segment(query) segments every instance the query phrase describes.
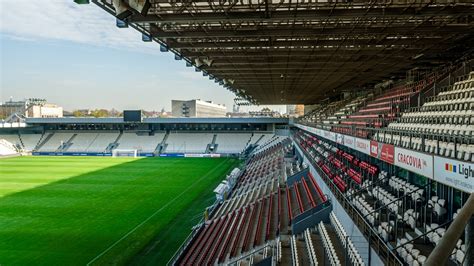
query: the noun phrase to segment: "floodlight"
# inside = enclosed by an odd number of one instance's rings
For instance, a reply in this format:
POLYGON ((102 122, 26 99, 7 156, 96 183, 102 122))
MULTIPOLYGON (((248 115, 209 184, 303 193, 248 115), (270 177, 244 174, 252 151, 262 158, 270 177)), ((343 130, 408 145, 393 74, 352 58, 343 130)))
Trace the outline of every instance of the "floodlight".
POLYGON ((160 44, 160 51, 163 52, 168 52, 168 47, 162 44, 160 44))
POLYGON ((142 34, 142 41, 146 42, 150 42, 152 41, 152 37, 150 35, 143 33, 142 34))
POLYGON ((117 17, 116 19, 116 27, 121 28, 128 28, 128 23, 126 21, 118 19, 117 17))

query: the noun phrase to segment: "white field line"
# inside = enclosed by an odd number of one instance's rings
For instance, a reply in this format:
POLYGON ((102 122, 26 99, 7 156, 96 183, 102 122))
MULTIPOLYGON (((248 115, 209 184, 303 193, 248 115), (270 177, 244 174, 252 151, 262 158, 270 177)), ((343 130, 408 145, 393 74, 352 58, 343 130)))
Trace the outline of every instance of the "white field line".
POLYGON ((174 202, 178 199, 190 189, 193 187, 200 181, 216 170, 219 167, 227 161, 228 160, 225 160, 222 162, 211 171, 209 172, 205 175, 198 179, 193 183, 188 188, 184 190, 177 196, 164 205, 139 224, 132 229, 119 239, 102 252, 86 264, 90 265, 122 241, 147 222, 157 214, 164 209, 174 202))

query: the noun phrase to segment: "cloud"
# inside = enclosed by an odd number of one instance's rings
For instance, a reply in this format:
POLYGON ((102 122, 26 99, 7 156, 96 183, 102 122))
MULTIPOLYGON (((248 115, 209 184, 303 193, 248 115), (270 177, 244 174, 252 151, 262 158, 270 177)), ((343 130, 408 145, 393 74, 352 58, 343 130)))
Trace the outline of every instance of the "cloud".
POLYGON ((0 0, 0 31, 5 37, 22 41, 67 41, 90 45, 106 47, 118 49, 124 49, 148 53, 159 53, 159 49, 157 43, 146 43, 142 42, 140 33, 131 28, 120 29, 115 26, 115 18, 94 4, 84 5, 78 5, 69 0, 55 0, 41 1, 19 0, 0 0))

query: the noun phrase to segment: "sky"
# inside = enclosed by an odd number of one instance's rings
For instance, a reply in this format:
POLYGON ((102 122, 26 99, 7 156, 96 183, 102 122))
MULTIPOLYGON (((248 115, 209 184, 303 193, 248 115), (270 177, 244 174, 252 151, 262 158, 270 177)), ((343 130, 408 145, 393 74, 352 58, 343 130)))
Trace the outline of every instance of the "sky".
MULTIPOLYGON (((67 110, 89 108, 162 110, 171 110, 171 99, 196 99, 209 100, 226 105, 230 112, 232 108, 234 95, 192 68, 186 67, 184 61, 176 61, 172 53, 163 53, 159 51, 159 45, 154 42, 149 43, 141 41, 141 34, 131 28, 120 29, 115 26, 115 18, 95 5, 77 5, 71 0, 54 0, 42 1, 20 0, 0 0, 0 100, 4 102, 10 99, 19 100, 27 98, 45 98, 50 102, 63 106, 67 110)), ((270 106, 274 110, 285 112, 284 106, 270 106)))

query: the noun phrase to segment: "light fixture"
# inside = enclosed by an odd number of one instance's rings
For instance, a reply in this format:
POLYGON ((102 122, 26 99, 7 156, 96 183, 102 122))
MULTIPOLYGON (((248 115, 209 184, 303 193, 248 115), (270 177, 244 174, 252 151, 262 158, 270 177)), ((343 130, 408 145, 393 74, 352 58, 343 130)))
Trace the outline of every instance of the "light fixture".
POLYGON ((203 61, 203 63, 207 65, 207 66, 211 66, 214 60, 208 58, 204 58, 203 61))
POLYGON ((422 53, 417 55, 411 58, 413 59, 414 60, 415 60, 425 55, 422 53))
POLYGON ((121 28, 128 28, 128 23, 126 21, 118 19, 117 17, 116 19, 116 27, 121 28))
POLYGON ((168 52, 168 47, 166 45, 162 44, 160 44, 160 51, 163 52, 168 52))
POLYGON ((196 67, 200 67, 205 64, 204 63, 200 58, 199 58, 197 58, 194 60, 196 67))
POLYGON ((152 39, 151 35, 150 35, 143 33, 142 34, 142 41, 145 42, 151 42, 152 40, 152 39))

